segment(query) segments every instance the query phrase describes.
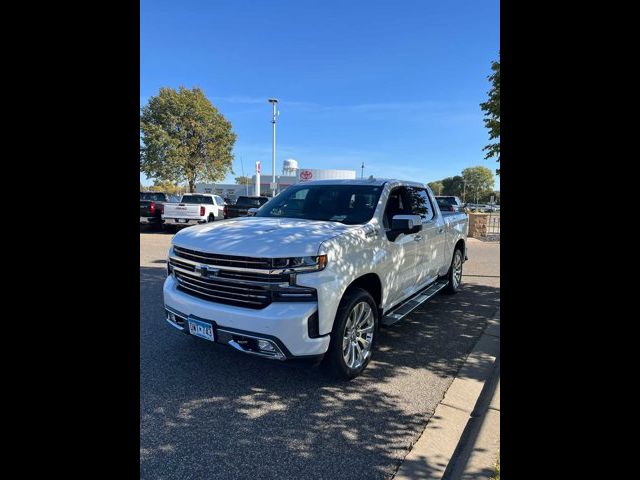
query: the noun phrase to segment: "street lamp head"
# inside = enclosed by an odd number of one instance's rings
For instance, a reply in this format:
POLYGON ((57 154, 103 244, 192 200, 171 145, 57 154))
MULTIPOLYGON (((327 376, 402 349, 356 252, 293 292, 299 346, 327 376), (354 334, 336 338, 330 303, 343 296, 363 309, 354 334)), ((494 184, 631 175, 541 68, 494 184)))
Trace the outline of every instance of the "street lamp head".
POLYGON ((278 103, 278 100, 275 98, 270 98, 268 99, 269 103, 278 103))

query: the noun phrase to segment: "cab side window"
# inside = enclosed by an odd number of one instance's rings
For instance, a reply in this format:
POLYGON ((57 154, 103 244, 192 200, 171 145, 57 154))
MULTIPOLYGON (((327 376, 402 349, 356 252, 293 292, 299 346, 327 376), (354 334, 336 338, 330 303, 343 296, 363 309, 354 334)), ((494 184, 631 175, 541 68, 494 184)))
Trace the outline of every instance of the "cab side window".
POLYGON ((434 211, 427 192, 425 189, 414 187, 407 188, 410 199, 411 207, 411 214, 420 216, 424 222, 434 219, 434 211))
POLYGON ((403 215, 412 214, 411 207, 410 197, 406 188, 404 187, 399 187, 392 190, 388 198, 383 218, 383 225, 386 230, 391 229, 392 219, 394 215, 403 215))

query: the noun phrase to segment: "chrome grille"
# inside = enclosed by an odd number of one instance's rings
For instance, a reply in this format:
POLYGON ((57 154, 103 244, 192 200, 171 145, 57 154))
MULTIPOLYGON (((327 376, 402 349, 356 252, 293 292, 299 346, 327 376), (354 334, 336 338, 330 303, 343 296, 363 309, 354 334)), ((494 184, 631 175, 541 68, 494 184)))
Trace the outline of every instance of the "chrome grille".
MULTIPOLYGON (((173 246, 173 254, 169 259, 169 274, 173 273, 178 284, 177 288, 186 293, 208 301, 254 309, 264 308, 273 302, 306 302, 318 300, 316 289, 295 285, 290 274, 274 273, 272 268, 257 267, 253 264, 247 267, 238 267, 249 257, 234 257, 190 250, 173 246), (231 266, 221 265, 224 261, 235 264, 231 266)), ((260 262, 264 265, 271 264, 271 259, 262 259, 252 258, 253 262, 260 262)))
POLYGON ((266 287, 244 284, 233 283, 202 277, 195 274, 191 274, 180 271, 174 270, 174 274, 178 284, 178 289, 195 296, 219 303, 227 304, 259 309, 265 307, 271 303, 271 291, 266 287))
POLYGON ((272 260, 268 258, 263 258, 225 255, 219 254, 215 254, 191 250, 181 247, 174 246, 174 251, 177 256, 193 261, 205 264, 214 265, 222 267, 248 268, 255 269, 263 269, 267 270, 272 269, 272 260))

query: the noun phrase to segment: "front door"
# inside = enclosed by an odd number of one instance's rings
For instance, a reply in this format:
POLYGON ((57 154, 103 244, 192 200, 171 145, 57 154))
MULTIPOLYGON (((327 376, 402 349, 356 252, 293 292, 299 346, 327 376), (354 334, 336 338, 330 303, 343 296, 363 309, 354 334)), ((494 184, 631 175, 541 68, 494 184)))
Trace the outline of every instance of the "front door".
POLYGON ((418 269, 418 234, 402 234, 394 238, 391 232, 391 220, 394 215, 411 214, 409 194, 405 187, 399 187, 392 190, 387 200, 383 220, 386 238, 382 241, 387 242, 387 249, 390 258, 386 284, 389 292, 387 300, 388 304, 393 304, 412 293, 415 286, 418 269))
POLYGON ((441 268, 445 255, 445 227, 442 215, 435 215, 435 208, 426 189, 415 187, 408 187, 411 204, 412 214, 419 215, 422 219, 422 229, 417 236, 417 249, 416 253, 417 263, 417 270, 415 286, 420 287, 427 285, 436 279, 441 268))

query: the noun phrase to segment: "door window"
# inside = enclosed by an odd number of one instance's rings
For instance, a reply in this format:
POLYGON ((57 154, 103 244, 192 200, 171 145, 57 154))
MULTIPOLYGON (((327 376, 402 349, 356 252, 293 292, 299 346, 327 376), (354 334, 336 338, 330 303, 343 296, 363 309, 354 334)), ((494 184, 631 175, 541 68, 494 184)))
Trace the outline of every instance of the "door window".
POLYGON ((428 195, 425 189, 413 187, 407 188, 410 199, 411 207, 411 214, 418 215, 422 218, 423 222, 432 220, 434 216, 434 212, 428 195))

